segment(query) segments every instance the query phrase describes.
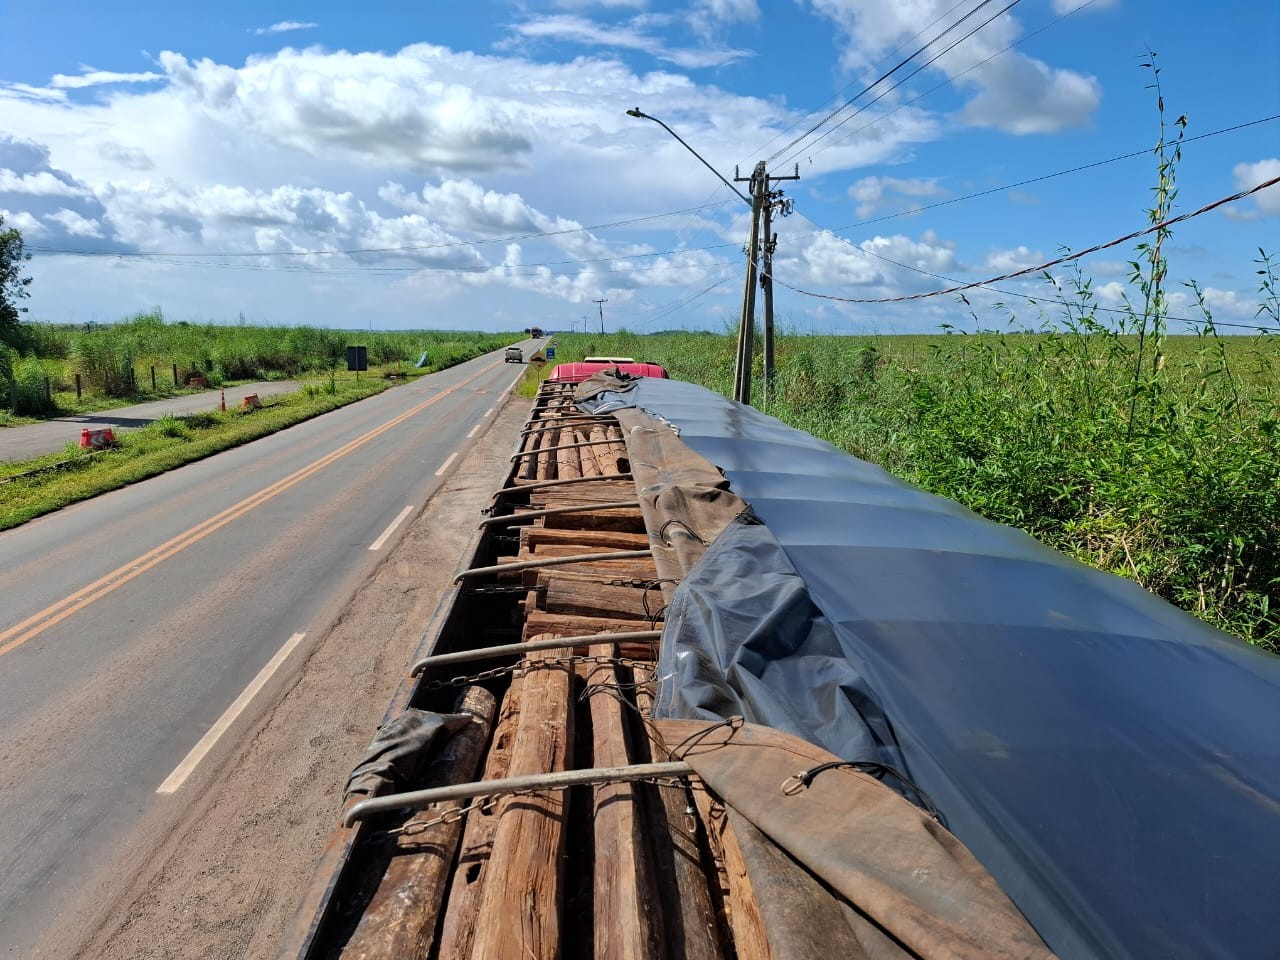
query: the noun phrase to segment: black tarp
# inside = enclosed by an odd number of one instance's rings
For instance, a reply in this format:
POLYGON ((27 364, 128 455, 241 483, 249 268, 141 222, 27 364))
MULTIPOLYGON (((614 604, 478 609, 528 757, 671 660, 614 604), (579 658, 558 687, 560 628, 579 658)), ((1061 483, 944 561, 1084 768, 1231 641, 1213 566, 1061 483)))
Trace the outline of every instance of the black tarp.
POLYGON ((671 423, 691 448, 721 468, 754 513, 726 529, 681 584, 666 615, 659 710, 665 716, 693 718, 737 715, 799 735, 845 759, 876 759, 903 771, 937 804, 950 828, 991 872, 1053 950, 1066 960, 1086 958, 1257 958, 1280 953, 1280 661, 1183 613, 1128 581, 1086 568, 1011 528, 989 523, 949 500, 931 496, 800 431, 694 385, 647 379, 622 395, 603 393, 595 402, 637 406, 671 423))

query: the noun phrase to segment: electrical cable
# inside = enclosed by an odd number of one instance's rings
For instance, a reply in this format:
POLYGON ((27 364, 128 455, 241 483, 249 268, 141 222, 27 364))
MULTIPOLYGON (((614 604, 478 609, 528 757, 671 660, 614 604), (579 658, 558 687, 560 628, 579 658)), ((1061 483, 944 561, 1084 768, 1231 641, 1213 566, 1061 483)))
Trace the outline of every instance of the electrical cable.
MULTIPOLYGON (((864 95, 905 67, 916 57, 925 52, 928 48, 994 0, 981 0, 978 4, 952 24, 862 89, 856 94, 831 111, 806 131, 790 141, 765 160, 770 164, 778 157, 815 132, 864 95)), ((1015 0, 1010 6, 1020 1, 1015 0)))
POLYGON ((791 154, 782 163, 790 163, 801 154, 812 148, 842 127, 848 122, 908 81, 949 52, 1017 5, 1022 0, 1012 0, 1004 8, 950 44, 937 54, 866 103, 833 126, 829 128, 803 148, 791 154))
MULTIPOLYGON (((500 237, 453 241, 444 243, 330 250, 287 251, 183 252, 160 252, 150 251, 131 253, 132 257, 180 258, 197 257, 293 257, 349 255, 430 250, 513 242, 519 240, 538 239, 614 228, 679 216, 726 205, 727 200, 659 214, 614 221, 602 224, 500 237)), ((115 252, 50 247, 39 245, 28 245, 28 249, 42 253, 84 256, 117 256, 115 252)))
MULTIPOLYGON (((1005 295, 1012 295, 1035 301, 1066 303, 1049 297, 1040 297, 994 288, 992 284, 1036 273, 1045 272, 1051 268, 1115 246, 1201 215, 1226 204, 1240 200, 1280 183, 1280 175, 1253 187, 1205 205, 1199 208, 1107 242, 1064 255, 1044 263, 1010 272, 986 280, 957 284, 946 289, 886 298, 848 298, 806 290, 771 276, 772 280, 780 286, 803 295, 831 301, 862 304, 881 304, 914 301, 981 288, 1005 295)), ((953 279, 908 265, 860 247, 845 238, 839 238, 858 251, 912 271, 954 283, 953 279)), ((1214 326, 1226 326, 1275 332, 1269 327, 1231 323, 1223 321, 1211 321, 1214 326)), ((1187 318, 1167 318, 1186 323, 1201 323, 1187 318)), ((1124 312, 1108 308, 1100 308, 1108 312, 1124 312)))
POLYGON ((1085 2, 1012 42, 1007 46, 912 98, 875 117, 867 123, 837 140, 829 143, 809 155, 808 159, 812 162, 812 158, 833 147, 848 143, 855 136, 896 113, 916 103, 940 89, 952 85, 963 76, 1001 56, 1099 1, 1087 0, 1085 2))
MULTIPOLYGON (((807 120, 819 114, 838 99, 842 94, 853 86, 856 81, 851 81, 817 107, 798 118, 785 128, 774 135, 768 140, 752 151, 752 155, 757 155, 776 141, 798 127, 807 120)), ((899 43, 876 63, 876 67, 881 66, 908 44, 913 42, 948 16, 961 6, 966 0, 960 0, 951 7, 909 38, 899 43)), ((744 164, 749 161, 747 157, 738 162, 744 164)))

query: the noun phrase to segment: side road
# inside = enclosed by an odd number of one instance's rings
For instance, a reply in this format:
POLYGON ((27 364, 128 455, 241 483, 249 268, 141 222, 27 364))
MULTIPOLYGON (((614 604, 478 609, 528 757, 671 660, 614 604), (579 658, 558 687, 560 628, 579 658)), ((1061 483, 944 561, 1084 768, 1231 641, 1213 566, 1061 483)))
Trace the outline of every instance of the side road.
MULTIPOLYGON (((91 413, 62 416, 43 423, 22 425, 0 429, 0 460, 25 460, 60 451, 68 442, 78 442, 81 429, 113 427, 117 429, 126 429, 144 426, 168 415, 183 415, 219 409, 220 395, 218 389, 204 392, 91 413)), ((261 398, 298 390, 301 385, 296 381, 257 382, 226 388, 227 407, 239 406, 246 395, 255 393, 261 398)))

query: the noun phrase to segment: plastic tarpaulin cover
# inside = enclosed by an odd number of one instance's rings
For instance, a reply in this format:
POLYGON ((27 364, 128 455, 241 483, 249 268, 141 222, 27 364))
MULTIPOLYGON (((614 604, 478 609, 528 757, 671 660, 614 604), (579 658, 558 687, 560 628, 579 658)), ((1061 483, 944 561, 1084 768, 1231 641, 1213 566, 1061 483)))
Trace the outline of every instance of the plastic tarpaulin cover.
POLYGON ((670 717, 709 718, 735 714, 800 736, 842 758, 878 760, 905 772, 938 805, 950 829, 976 855, 1055 952, 1064 958, 1253 958, 1276 955, 1280 926, 1280 660, 1211 628, 1129 582, 1082 566, 1013 529, 990 523, 951 501, 931 496, 774 419, 683 381, 643 380, 621 394, 603 391, 582 406, 635 406, 672 424, 686 444, 721 469, 761 522, 731 523, 682 582, 666 615, 659 711, 670 717))

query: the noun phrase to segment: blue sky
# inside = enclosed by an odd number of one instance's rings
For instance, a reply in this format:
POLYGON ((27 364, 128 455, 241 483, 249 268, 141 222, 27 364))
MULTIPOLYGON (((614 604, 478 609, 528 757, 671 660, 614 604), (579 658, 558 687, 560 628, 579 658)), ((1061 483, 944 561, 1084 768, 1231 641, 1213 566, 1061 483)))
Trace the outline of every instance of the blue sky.
MULTIPOLYGON (((1010 184, 1152 147, 1159 129, 1146 51, 1157 50, 1168 120, 1186 113, 1188 138, 1280 113, 1280 14, 1274 1, 1140 3, 1135 0, 1022 0, 873 104, 864 95, 791 149, 780 149, 913 50, 938 37, 896 80, 1007 6, 979 0, 704 0, 684 5, 636 0, 564 0, 542 3, 481 2, 458 5, 221 3, 215 11, 175 3, 3 5, 0 9, 0 211, 35 251, 32 317, 54 321, 110 320, 160 304, 170 318, 383 327, 570 328, 606 297, 605 324, 647 331, 681 326, 719 329, 736 319, 741 292, 746 207, 657 125, 623 115, 633 105, 665 120, 725 175, 770 157, 774 173, 800 167, 801 181, 784 185, 798 212, 778 222, 777 280, 814 293, 857 299, 895 297, 985 278, 1121 235, 1143 225, 1155 172, 1149 155, 1011 189, 1010 184)), ((1199 280, 1219 321, 1251 323, 1255 309, 1257 247, 1280 251, 1280 186, 1177 227, 1169 247, 1176 314, 1198 317, 1180 283, 1199 280)), ((1280 174, 1280 120, 1187 144, 1178 173, 1178 213, 1280 174)), ((912 332, 971 322, 951 296, 896 304, 850 304, 777 289, 779 322, 795 331, 912 332)), ((1033 322, 1046 286, 1033 277, 969 296, 986 324, 1000 322, 999 300, 1033 322)), ((1083 260, 1105 307, 1122 305, 1132 244, 1083 260)))

